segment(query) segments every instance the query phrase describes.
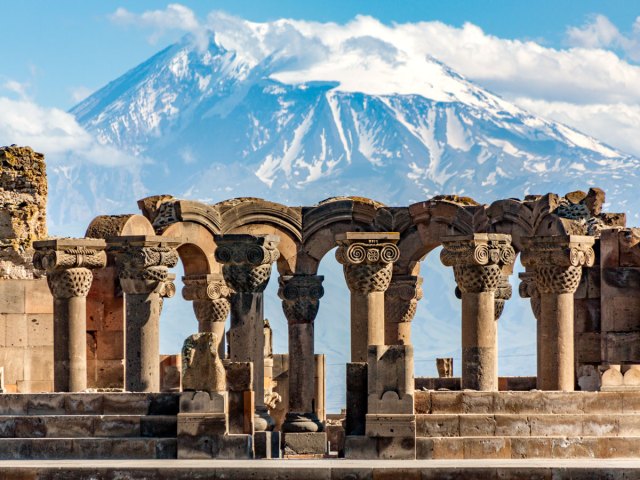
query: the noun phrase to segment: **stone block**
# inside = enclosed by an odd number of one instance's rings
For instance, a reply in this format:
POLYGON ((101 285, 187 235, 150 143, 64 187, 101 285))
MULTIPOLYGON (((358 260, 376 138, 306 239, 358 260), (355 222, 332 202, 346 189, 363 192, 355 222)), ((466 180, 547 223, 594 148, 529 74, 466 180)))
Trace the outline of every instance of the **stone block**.
POLYGON ((206 435, 224 435, 228 432, 227 418, 224 413, 179 413, 177 420, 177 431, 178 437, 188 436, 195 437, 206 435))
POLYGON ((285 457, 310 455, 323 456, 327 454, 327 436, 325 432, 308 432, 304 433, 282 433, 282 445, 283 453, 285 457))
POLYGON ((0 314, 0 346, 3 346, 2 347, 6 346, 6 319, 7 315, 5 314, 0 314))
POLYGON ((31 453, 29 459, 36 460, 41 460, 62 459, 73 458, 73 439, 49 438, 34 438, 30 440, 31 446, 31 453))
POLYGON ((122 331, 100 331, 96 333, 96 354, 98 359, 105 360, 119 360, 124 358, 124 335, 122 331))
POLYGON ((10 438, 15 437, 15 421, 16 417, 12 416, 0 416, 0 438, 10 438))
POLYGON ((624 392, 612 392, 607 394, 612 395, 617 395, 620 401, 620 412, 627 413, 640 413, 640 391, 628 391, 624 392))
POLYGON ((433 458, 433 447, 434 441, 430 438, 424 438, 416 437, 416 460, 429 460, 433 458))
POLYGON ((48 287, 46 279, 42 278, 25 282, 24 312, 29 315, 36 314, 53 314, 53 298, 48 287))
POLYGON ((368 394, 367 413, 374 414, 414 414, 413 392, 414 388, 413 371, 413 347, 409 345, 369 345, 368 350, 368 371, 367 388, 368 394))
POLYGON ((578 436, 582 435, 582 418, 578 415, 544 415, 535 415, 530 417, 531 433, 532 436, 578 436))
POLYGON ((142 437, 176 437, 177 433, 177 417, 172 415, 152 415, 148 416, 140 417, 140 433, 142 437))
POLYGON ((576 301, 574 305, 574 328, 576 333, 591 332, 599 332, 601 329, 601 306, 600 299, 588 299, 590 300, 576 301))
POLYGON ((102 330, 111 331, 123 331, 124 327, 124 307, 122 298, 116 298, 112 299, 105 299, 104 304, 103 319, 102 330))
POLYGON ((452 437, 450 438, 433 438, 433 459, 464 459, 464 439, 460 437, 452 437))
POLYGON ((612 326, 611 330, 618 332, 632 332, 640 329, 640 317, 638 313, 640 310, 640 299, 637 294, 639 290, 635 289, 626 295, 614 296, 615 297, 605 299, 605 301, 610 301, 612 305, 609 307, 613 310, 610 319, 612 322, 612 326))
POLYGON ((469 415, 460 415, 460 436, 478 437, 491 436, 495 436, 496 425, 496 421, 493 415, 469 415))
POLYGON ((614 364, 619 363, 636 363, 640 362, 640 332, 607 332, 602 334, 603 342, 604 358, 609 362, 614 364))
POLYGON ((363 435, 366 427, 368 371, 367 363, 360 362, 354 363, 347 363, 347 374, 346 411, 345 432, 346 436, 363 435))
POLYGON ((28 337, 27 318, 25 314, 21 313, 17 314, 3 314, 5 327, 5 345, 8 347, 24 347, 28 345, 28 337))
POLYGON ((138 438, 125 440, 124 442, 119 439, 103 439, 108 441, 112 444, 111 451, 111 458, 118 459, 131 459, 129 458, 151 459, 155 458, 156 452, 156 443, 155 439, 145 438, 146 439, 138 438))
POLYGON ((28 396, 27 405, 27 410, 29 415, 63 415, 65 412, 65 395, 60 393, 53 393, 49 394, 32 394, 28 396))
POLYGON ((494 409, 496 414, 512 414, 535 413, 539 411, 544 411, 544 407, 543 392, 536 391, 534 392, 498 392, 495 397, 494 402, 494 409))
POLYGON ((223 414, 228 412, 228 396, 227 392, 184 392, 180 394, 180 398, 179 409, 180 413, 221 413, 223 414))
POLYGON ((254 392, 250 391, 228 391, 228 412, 229 434, 253 434, 253 428, 254 396, 254 392))
POLYGON ((122 414, 123 415, 107 415, 94 418, 94 433, 95 437, 140 437, 140 417, 138 416, 122 414))
POLYGON ((347 435, 345 438, 345 458, 350 459, 356 459, 365 460, 376 459, 378 458, 377 443, 377 439, 371 438, 363 435, 361 436, 355 436, 347 435))
POLYGON ((253 366, 252 362, 237 362, 226 360, 222 362, 226 371, 226 377, 227 389, 230 391, 244 391, 253 390, 253 366))
POLYGON ((40 393, 49 392, 53 391, 53 380, 18 380, 16 388, 12 393, 40 393))
POLYGON ((20 395, 10 394, 4 394, 0 396, 0 415, 26 415, 28 412, 28 404, 29 396, 21 394, 20 395))
POLYGON ((281 458, 282 456, 280 445, 281 436, 281 432, 263 431, 255 432, 253 437, 254 453, 255 458, 264 459, 268 459, 281 458))
POLYGON ((370 437, 415 437, 416 433, 416 428, 415 415, 400 414, 396 415, 366 414, 366 435, 370 437))
POLYGON ((78 393, 76 394, 69 394, 64 397, 64 406, 66 414, 70 415, 89 414, 101 414, 103 410, 103 394, 83 393, 78 393))
POLYGON ((431 413, 431 397, 430 392, 426 391, 415 391, 414 396, 414 409, 416 414, 427 414, 431 413))
POLYGON ((106 393, 103 397, 103 414, 108 415, 128 414, 131 415, 144 415, 148 414, 150 402, 147 394, 143 393, 106 393))
MULTIPOLYGON (((623 394, 616 392, 594 392, 592 393, 583 393, 583 411, 588 414, 592 414, 623 413, 623 394)), ((639 400, 638 406, 640 411, 640 396, 638 396, 639 400)))
POLYGON ((252 436, 243 434, 232 434, 215 438, 215 442, 213 451, 215 459, 232 460, 237 460, 253 458, 253 449, 252 436))
POLYGON ((469 414, 493 414, 494 408, 495 396, 493 392, 471 392, 467 391, 462 393, 462 413, 469 414))
POLYGON ((462 398, 463 396, 462 392, 455 392, 451 391, 447 392, 443 391, 438 391, 434 392, 431 392, 431 412, 434 414, 447 414, 456 413, 458 414, 463 413, 463 409, 462 398))
POLYGON ((150 400, 148 414, 151 415, 175 415, 179 413, 179 409, 180 393, 163 392, 159 393, 151 394, 149 398, 150 400))
POLYGON ((431 414, 427 415, 416 415, 416 436, 421 437, 452 437, 459 436, 459 428, 460 416, 453 414, 431 414))
POLYGON ((36 380, 53 380, 53 346, 42 346, 38 347, 32 347, 24 350, 24 379, 33 381, 36 380))
MULTIPOLYGON (((618 423, 619 419, 619 415, 602 415, 586 414, 582 416, 582 435, 587 436, 594 436, 598 437, 603 436, 617 436, 619 431, 619 427, 618 423)), ((640 422, 637 422, 635 432, 640 433, 640 429, 637 428, 640 426, 640 422)))
POLYGON ((468 437, 463 439, 463 454, 465 459, 511 459, 511 438, 501 437, 470 438, 468 437))
POLYGON ((511 447, 511 458, 515 459, 536 458, 552 458, 552 438, 536 437, 514 437, 510 439, 511 447))
POLYGON ((26 282, 22 280, 4 279, 0 279, 0 312, 7 314, 25 314, 25 288, 26 282))
POLYGON ((498 414, 494 416, 495 420, 495 436, 531 436, 531 430, 529 417, 525 415, 498 414))
POLYGON ((28 313, 26 315, 27 343, 30 347, 39 346, 53 346, 53 314, 50 313, 46 314, 34 314, 28 313))
POLYGON ((405 437, 401 436, 393 437, 385 437, 377 438, 377 458, 384 460, 416 460, 416 439, 415 435, 405 437))
POLYGON ((599 363, 601 360, 601 347, 600 332, 588 332, 575 335, 575 357, 577 362, 582 363, 599 363))
POLYGON ((573 414, 582 413, 584 410, 584 393, 580 392, 542 392, 543 406, 544 410, 540 413, 569 414, 573 414))
POLYGON ((97 360, 95 364, 97 379, 97 387, 104 388, 110 388, 123 389, 124 381, 124 369, 123 360, 97 360))
POLYGON ((32 440, 28 439, 8 438, 0 439, 0 459, 5 460, 17 460, 30 459, 32 455, 32 440))
POLYGON ((155 459, 177 459, 177 439, 173 438, 156 438, 155 441, 155 459))
POLYGON ((18 438, 33 438, 46 437, 47 431, 46 425, 44 419, 38 416, 25 416, 15 418, 15 436, 18 438))
POLYGON ((17 384, 17 382, 24 379, 24 359, 25 349, 20 347, 7 347, 3 348, 0 348, 0 365, 4 367, 5 385, 7 387, 12 384, 17 384))
POLYGON ((560 459, 585 458, 593 458, 598 452, 599 447, 598 442, 598 438, 594 437, 570 437, 568 438, 553 438, 551 447, 552 451, 552 457, 560 459))
MULTIPOLYGON (((637 458, 640 450, 640 441, 637 437, 633 438, 617 437, 601 437, 596 439, 597 444, 596 451, 596 455, 601 458, 637 458)), ((633 478, 632 476, 624 478, 633 478)))
POLYGON ((65 415, 61 416, 49 416, 43 417, 46 428, 46 436, 53 438, 86 437, 91 437, 94 433, 94 427, 93 418, 79 415, 65 415))
MULTIPOLYGON (((87 331, 102 331, 104 323, 104 302, 100 299, 92 298, 90 295, 86 300, 86 313, 87 331)), ((95 278, 94 281, 95 284, 95 278)))

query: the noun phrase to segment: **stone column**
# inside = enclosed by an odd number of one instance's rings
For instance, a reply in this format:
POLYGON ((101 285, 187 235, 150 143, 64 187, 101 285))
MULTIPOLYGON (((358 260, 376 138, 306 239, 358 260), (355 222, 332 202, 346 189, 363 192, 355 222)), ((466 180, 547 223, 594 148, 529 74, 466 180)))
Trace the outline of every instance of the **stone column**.
POLYGON ((594 237, 570 235, 566 236, 536 236, 525 239, 525 247, 522 253, 522 263, 528 268, 532 268, 535 274, 536 287, 540 295, 539 350, 537 385, 539 390, 554 390, 573 391, 575 383, 574 344, 574 300, 573 295, 579 284, 583 266, 588 267, 594 265, 595 255, 592 248, 594 241, 594 237))
POLYGON ((351 293, 351 362, 367 362, 368 345, 385 345, 385 292, 391 282, 393 263, 399 259, 400 251, 396 244, 399 239, 398 232, 348 232, 335 237, 339 247, 336 252, 336 258, 343 266, 345 278, 351 293))
POLYGON ((231 323, 229 335, 230 359, 237 362, 253 362, 256 413, 254 427, 256 431, 272 430, 274 424, 264 403, 264 329, 263 293, 270 278, 272 264, 279 258, 279 252, 276 248, 280 237, 273 235, 228 234, 230 235, 215 235, 215 241, 218 246, 215 253, 216 260, 223 265, 223 274, 225 282, 235 292, 231 297, 231 323))
POLYGON ((315 384, 314 321, 318 311, 320 298, 325 294, 322 285, 324 276, 299 274, 290 276, 284 276, 279 279, 280 288, 278 294, 281 299, 284 312, 288 322, 289 346, 289 409, 282 428, 284 432, 316 432, 322 430, 322 425, 315 413, 313 404, 315 384))
POLYGON ((230 301, 231 291, 224 281, 222 274, 205 274, 197 275, 183 276, 184 287, 182 293, 185 300, 193 301, 193 307, 198 323, 198 333, 210 332, 215 334, 217 341, 217 350, 220 358, 225 358, 225 323, 230 311, 230 301))
POLYGON ((536 372, 540 372, 542 369, 541 360, 543 356, 541 353, 542 343, 541 334, 542 330, 540 320, 541 322, 541 307, 540 294, 538 291, 535 279, 535 272, 521 272, 519 275, 520 282, 519 289, 519 294, 521 298, 529 298, 532 311, 536 320, 536 359, 537 365, 536 372))
POLYGON ((178 257, 176 248, 181 243, 177 240, 159 236, 122 236, 107 239, 109 252, 113 255, 118 269, 120 284, 125 295, 125 390, 132 392, 160 392, 159 357, 159 320, 164 297, 172 297, 175 293, 175 287, 167 268, 177 265, 178 257))
POLYGON ((423 298, 423 293, 422 286, 423 280, 420 276, 400 275, 393 275, 389 286, 385 293, 385 345, 407 345, 411 344, 411 323, 415 315, 418 301, 423 298))
POLYGON ((33 244, 35 251, 33 262, 36 268, 46 270, 49 288, 54 298, 54 392, 78 392, 87 389, 86 318, 86 299, 93 280, 91 269, 106 267, 105 240, 65 238, 65 239, 37 241, 33 244))
POLYGON ((441 262, 447 266, 453 266, 455 278, 462 297, 462 366, 461 385, 463 389, 498 391, 497 332, 495 294, 502 280, 505 268, 514 263, 515 253, 510 243, 512 237, 501 234, 475 234, 466 236, 451 236, 443 238, 443 249, 441 253, 441 262))

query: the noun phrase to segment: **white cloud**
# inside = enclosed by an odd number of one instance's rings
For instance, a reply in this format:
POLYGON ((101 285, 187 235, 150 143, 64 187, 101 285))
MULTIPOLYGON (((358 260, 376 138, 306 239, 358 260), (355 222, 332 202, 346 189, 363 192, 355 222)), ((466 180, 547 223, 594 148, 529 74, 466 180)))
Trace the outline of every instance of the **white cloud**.
POLYGON ((135 157, 108 145, 101 145, 92 135, 79 125, 73 115, 56 108, 45 108, 26 98, 15 99, 0 95, 0 145, 8 145, 13 144, 28 145, 38 151, 46 152, 48 161, 54 164, 61 162, 70 163, 78 162, 85 163, 92 163, 104 166, 123 167, 134 167, 145 160, 135 157))
POLYGON ((85 99, 92 94, 94 90, 84 86, 80 86, 76 87, 69 88, 70 96, 74 103, 78 103, 85 99))
POLYGON ((108 17, 116 24, 138 26, 153 30, 148 40, 155 45, 166 33, 172 31, 187 32, 193 34, 199 43, 205 40, 204 30, 193 11, 187 7, 180 4, 170 4, 163 10, 154 10, 146 11, 141 14, 135 14, 122 7, 117 8, 115 12, 108 17))
POLYGON ((635 21, 629 34, 623 34, 605 15, 593 15, 590 20, 580 27, 569 27, 567 30, 567 40, 570 45, 595 49, 612 49, 621 51, 632 60, 636 61, 640 61, 640 15, 635 21))

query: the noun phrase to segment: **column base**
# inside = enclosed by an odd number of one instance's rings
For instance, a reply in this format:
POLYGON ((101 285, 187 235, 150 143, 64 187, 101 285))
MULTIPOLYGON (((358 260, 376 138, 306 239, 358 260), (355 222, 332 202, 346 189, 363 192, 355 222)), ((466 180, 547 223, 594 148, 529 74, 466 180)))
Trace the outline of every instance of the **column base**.
POLYGON ((306 433, 323 432, 323 426, 317 417, 315 413, 304 413, 288 412, 286 415, 282 428, 282 432, 295 433, 306 433))
POLYGON ((266 406, 257 406, 255 410, 254 419, 254 431, 258 432, 261 431, 272 431, 275 426, 275 423, 273 419, 269 414, 266 406))
POLYGON ((284 433, 282 442, 284 457, 303 456, 301 455, 307 456, 311 455, 320 456, 324 456, 327 452, 327 437, 325 432, 308 432, 304 433, 284 433))
POLYGON ((262 459, 269 459, 280 458, 282 457, 281 453, 280 444, 281 436, 280 432, 260 431, 254 433, 254 442, 255 458, 262 459))

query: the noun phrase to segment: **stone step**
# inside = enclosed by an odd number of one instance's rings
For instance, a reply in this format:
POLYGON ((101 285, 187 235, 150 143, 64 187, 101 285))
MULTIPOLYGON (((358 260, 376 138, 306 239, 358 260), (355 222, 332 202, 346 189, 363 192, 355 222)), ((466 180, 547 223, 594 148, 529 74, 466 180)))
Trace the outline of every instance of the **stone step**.
POLYGON ((118 437, 112 438, 0 438, 0 460, 89 459, 177 459, 177 442, 175 438, 143 438, 118 437))
POLYGON ((38 394, 0 394, 0 416, 17 415, 119 415, 177 415, 179 407, 179 393, 42 393, 38 394))
POLYGON ((516 437, 569 436, 573 437, 584 436, 640 436, 640 414, 629 414, 425 414, 416 415, 416 436, 421 437, 474 437, 507 436, 516 437))
POLYGON ((415 391, 415 410, 417 414, 448 414, 452 413, 463 414, 528 414, 545 413, 568 414, 601 414, 640 413, 640 391, 608 392, 571 392, 535 391, 480 392, 474 391, 415 391))
POLYGON ((0 416, 0 438, 66 438, 89 437, 175 437, 177 433, 177 417, 168 415, 28 415, 26 416, 0 416))
POLYGON ((416 454, 418 459, 513 459, 550 458, 559 459, 582 458, 637 458, 640 451, 640 436, 615 437, 607 436, 603 437, 587 436, 560 436, 506 437, 448 437, 416 438, 416 454))

